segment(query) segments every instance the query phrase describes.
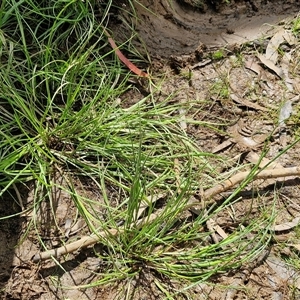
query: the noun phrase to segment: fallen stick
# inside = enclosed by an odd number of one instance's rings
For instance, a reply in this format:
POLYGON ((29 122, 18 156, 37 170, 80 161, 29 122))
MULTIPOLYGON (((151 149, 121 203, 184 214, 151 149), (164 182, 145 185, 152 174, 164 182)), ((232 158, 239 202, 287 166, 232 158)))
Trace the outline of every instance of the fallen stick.
MULTIPOLYGON (((118 234, 122 234, 124 231, 124 229, 118 229, 120 230, 112 229, 107 229, 109 230, 99 232, 98 234, 92 234, 88 236, 85 236, 76 241, 57 248, 45 251, 37 254, 33 256, 31 260, 34 262, 42 261, 52 258, 50 257, 58 258, 66 254, 71 253, 95 244, 99 242, 102 238, 106 238, 109 236, 114 236, 118 234)), ((137 227, 141 227, 144 222, 151 222, 156 219, 159 215, 156 213, 152 213, 152 214, 137 221, 137 227)))
MULTIPOLYGON (((110 229, 108 230, 99 232, 98 234, 92 234, 89 236, 84 236, 79 240, 65 245, 58 248, 39 253, 35 255, 32 259, 33 262, 43 261, 49 259, 53 257, 57 258, 61 256, 78 250, 92 245, 99 242, 101 238, 105 238, 111 235, 116 235, 124 232, 124 229, 110 229)), ((212 198, 212 197, 225 191, 240 183, 244 180, 250 175, 252 171, 247 172, 242 172, 233 176, 222 183, 203 192, 203 200, 206 205, 215 201, 212 198)), ((298 167, 284 168, 268 169, 261 171, 254 175, 254 179, 264 179, 277 178, 291 176, 296 176, 300 175, 300 166, 298 167)), ((144 222, 150 223, 159 217, 159 213, 152 213, 152 214, 142 219, 137 222, 137 228, 144 224, 144 222)), ((190 209, 193 205, 195 206, 200 203, 196 203, 189 204, 183 209, 185 210, 190 209)))
POLYGON ((132 72, 141 77, 149 77, 149 74, 146 73, 141 70, 137 67, 128 59, 124 56, 124 55, 119 49, 115 42, 105 28, 103 28, 103 30, 108 39, 109 42, 112 48, 115 52, 118 57, 132 72))
POLYGON ((89 236, 85 236, 81 238, 77 241, 65 245, 55 249, 53 249, 39 253, 33 256, 32 261, 34 262, 43 261, 51 258, 52 257, 58 258, 63 255, 77 251, 80 249, 90 246, 99 242, 101 238, 107 237, 109 235, 115 235, 119 232, 122 232, 123 230, 110 229, 110 230, 100 232, 99 234, 93 234, 89 236))
MULTIPOLYGON (((214 196, 221 193, 226 191, 236 185, 240 183, 248 177, 252 171, 245 171, 247 172, 242 172, 235 175, 221 183, 205 191, 203 195, 206 205, 214 201, 209 200, 214 196)), ((267 169, 260 171, 256 174, 254 176, 253 180, 262 179, 280 178, 281 177, 296 176, 300 175, 300 165, 299 167, 283 168, 267 169)))

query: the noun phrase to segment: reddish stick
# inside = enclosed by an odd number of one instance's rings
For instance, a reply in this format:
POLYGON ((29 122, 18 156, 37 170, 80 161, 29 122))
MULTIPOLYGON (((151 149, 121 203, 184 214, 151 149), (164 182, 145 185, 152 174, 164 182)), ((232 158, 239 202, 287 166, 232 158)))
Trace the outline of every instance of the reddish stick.
POLYGON ((149 77, 149 74, 146 73, 141 70, 137 67, 131 62, 127 59, 119 49, 114 41, 106 30, 104 28, 104 32, 107 37, 108 37, 108 40, 112 48, 115 52, 118 57, 132 72, 141 77, 149 77))

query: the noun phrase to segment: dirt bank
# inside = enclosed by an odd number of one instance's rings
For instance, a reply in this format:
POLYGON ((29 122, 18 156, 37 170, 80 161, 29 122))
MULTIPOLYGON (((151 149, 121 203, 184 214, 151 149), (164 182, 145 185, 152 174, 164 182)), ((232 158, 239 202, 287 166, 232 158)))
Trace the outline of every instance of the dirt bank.
MULTIPOLYGON (((167 57, 171 55, 176 55, 189 53, 193 51, 202 43, 209 47, 229 45, 236 43, 243 43, 247 41, 256 39, 265 34, 270 34, 274 24, 286 18, 290 18, 299 12, 300 6, 299 2, 294 0, 288 0, 284 1, 280 0, 275 1, 257 0, 230 1, 230 4, 225 3, 218 5, 212 1, 206 1, 203 5, 199 7, 199 0, 183 0, 177 1, 161 0, 157 1, 149 0, 142 0, 135 5, 138 18, 135 21, 135 27, 139 36, 143 41, 151 56, 156 56, 167 57)), ((128 33, 125 27, 119 24, 115 31, 117 35, 126 39, 128 33)), ((125 15, 126 19, 131 25, 133 21, 131 17, 125 15)))

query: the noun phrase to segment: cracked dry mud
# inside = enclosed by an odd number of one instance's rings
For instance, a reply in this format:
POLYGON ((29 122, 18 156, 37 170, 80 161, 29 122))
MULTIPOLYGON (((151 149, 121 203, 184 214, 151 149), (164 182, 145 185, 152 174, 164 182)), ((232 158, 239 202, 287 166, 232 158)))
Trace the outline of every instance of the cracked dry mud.
MULTIPOLYGON (((287 91, 282 81, 267 68, 259 75, 245 67, 245 62, 252 61, 258 62, 256 55, 258 49, 263 52, 269 40, 261 37, 271 36, 278 26, 270 26, 280 21, 289 19, 299 12, 299 1, 231 1, 230 5, 221 4, 216 7, 212 1, 197 2, 188 0, 176 1, 159 1, 143 0, 135 6, 141 23, 136 24, 136 29, 147 48, 152 59, 152 69, 155 77, 159 78, 162 73, 167 75, 161 90, 155 97, 156 101, 162 101, 165 96, 177 92, 172 100, 183 104, 188 107, 183 113, 189 118, 199 121, 217 122, 221 124, 219 132, 197 125, 186 125, 186 132, 195 139, 203 151, 218 153, 227 159, 228 165, 215 166, 220 174, 227 171, 235 164, 240 163, 248 164, 250 160, 247 153, 261 154, 264 140, 260 141, 253 147, 243 143, 246 138, 256 140, 253 136, 265 137, 270 136, 270 149, 266 158, 272 160, 282 148, 293 140, 294 124, 288 124, 285 132, 273 134, 279 109, 283 102, 289 99, 294 99, 299 93, 300 71, 297 60, 300 55, 299 46, 286 46, 285 51, 292 55, 289 67, 293 74, 294 85, 292 91, 287 91), (224 46, 224 58, 215 61, 208 53, 224 46), (192 75, 189 80, 185 75, 186 70, 191 70, 192 75), (238 45, 257 39, 247 47, 238 45), (225 83, 229 86, 229 90, 224 94, 225 83), (237 102, 236 98, 249 101, 243 103, 237 102), (153 10, 157 15, 151 14, 146 8, 153 10)), ((90 248, 70 255, 61 261, 66 272, 56 267, 54 262, 50 261, 38 265, 30 263, 31 257, 41 249, 34 233, 30 233, 22 243, 18 244, 19 238, 26 230, 29 220, 28 216, 0 221, 0 242, 3 246, 0 250, 0 269, 1 299, 105 299, 124 299, 124 295, 120 293, 123 282, 109 287, 96 287, 86 290, 64 289, 60 286, 67 286, 87 284, 96 279, 101 263, 90 248), (60 287, 55 287, 56 279, 59 279, 60 287)), ((285 263, 280 256, 297 258, 297 252, 287 244, 297 244, 299 237, 295 231, 286 231, 275 234, 270 253, 265 253, 252 265, 248 265, 239 272, 228 274, 212 279, 212 283, 224 286, 234 285, 238 288, 227 290, 201 283, 190 290, 191 299, 272 299, 300 299, 299 291, 300 285, 297 271, 285 263), (287 245, 283 248, 276 241, 285 241, 287 245)), ((300 189, 300 179, 295 177, 285 181, 277 180, 262 180, 256 183, 256 188, 249 187, 239 195, 242 200, 233 204, 231 213, 223 211, 214 218, 219 226, 227 232, 231 232, 237 224, 245 222, 245 210, 248 219, 253 218, 260 214, 262 209, 274 209, 274 189, 277 197, 276 208, 279 212, 275 224, 281 224, 292 220, 299 215, 300 207, 299 199, 300 189)), ((137 288, 131 299, 163 299, 163 295, 154 282, 155 278, 154 274, 145 269, 140 278, 136 278, 131 284, 137 288)), ((56 221, 63 227, 67 218, 77 213, 70 197, 64 194, 57 198, 56 221)), ((299 165, 300 146, 297 145, 280 157, 277 163, 284 167, 299 165)), ((15 213, 19 210, 17 205, 11 206, 11 200, 7 193, 0 202, 1 216, 15 213)), ((144 96, 135 89, 123 95, 122 105, 129 106, 140 100, 144 96)), ((125 25, 111 23, 116 39, 125 40, 131 35, 125 25)), ((44 228, 43 235, 47 235, 47 242, 51 248, 59 245, 58 233, 44 228)), ((80 191, 92 199, 99 197, 91 184, 85 183, 80 191)), ((33 184, 22 191, 22 197, 25 207, 32 199, 33 184)), ((299 109, 299 99, 292 104, 295 114, 299 109)), ((79 237, 87 234, 84 226, 80 231, 75 234, 79 237)), ((54 222, 48 214, 49 224, 54 222)), ((136 45, 140 46, 140 41, 136 40, 136 45)), ((124 18, 130 18, 125 13, 124 18)))

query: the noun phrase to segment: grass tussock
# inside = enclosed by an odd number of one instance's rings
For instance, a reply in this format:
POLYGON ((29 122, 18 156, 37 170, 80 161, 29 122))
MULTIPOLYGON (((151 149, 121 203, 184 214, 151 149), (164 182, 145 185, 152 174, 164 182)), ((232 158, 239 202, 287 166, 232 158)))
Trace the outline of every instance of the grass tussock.
MULTIPOLYGON (((1 59, 0 78, 0 144, 0 177, 1 195, 13 188, 35 182, 34 203, 26 209, 34 211, 32 222, 39 238, 38 211, 43 202, 51 199, 54 185, 69 194, 79 214, 88 225, 90 231, 95 233, 115 229, 122 230, 122 234, 100 239, 105 248, 104 253, 97 253, 106 266, 91 286, 134 276, 140 272, 142 264, 166 277, 186 282, 192 281, 197 282, 203 281, 218 273, 237 267, 257 256, 269 242, 268 227, 274 218, 272 213, 253 221, 246 227, 239 227, 218 243, 211 243, 208 237, 210 233, 206 226, 207 221, 229 205, 227 201, 216 209, 212 208, 193 218, 186 213, 186 206, 191 197, 202 184, 204 188, 215 184, 216 163, 223 163, 220 157, 202 151, 192 139, 179 127, 180 119, 178 104, 170 104, 167 99, 158 103, 153 102, 153 94, 140 99, 137 103, 125 108, 118 101, 131 86, 127 79, 131 76, 116 58, 108 43, 103 31, 112 3, 85 1, 23 1, 3 0, 0 6, 0 55, 1 59), (94 188, 103 197, 101 202, 77 191, 76 184, 80 177, 92 183, 94 188), (143 217, 157 212, 157 218, 138 227, 139 209, 145 201, 147 205, 143 217), (64 178, 66 185, 54 183, 54 173, 64 178), (117 192, 118 196, 113 198, 112 190, 117 192), (155 196, 158 200, 152 201, 155 196)), ((42 251, 48 247, 40 239, 42 251)))

